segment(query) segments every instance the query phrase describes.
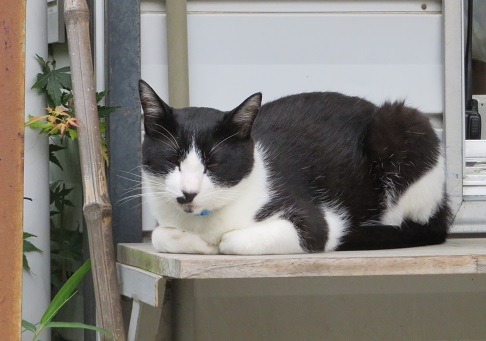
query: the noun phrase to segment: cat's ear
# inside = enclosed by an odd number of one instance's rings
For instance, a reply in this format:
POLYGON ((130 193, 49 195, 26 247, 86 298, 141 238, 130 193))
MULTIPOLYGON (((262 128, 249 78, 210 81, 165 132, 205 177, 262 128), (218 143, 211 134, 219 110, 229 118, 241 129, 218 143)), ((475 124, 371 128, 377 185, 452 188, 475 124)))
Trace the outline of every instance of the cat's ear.
POLYGON ((255 118, 259 111, 261 107, 262 95, 261 93, 255 93, 249 97, 244 101, 235 109, 227 114, 228 115, 228 119, 233 128, 237 130, 238 136, 245 138, 250 137, 251 132, 251 128, 253 124, 255 118))
POLYGON ((145 81, 139 79, 139 94, 142 107, 144 114, 144 123, 145 133, 153 137, 161 128, 169 130, 175 126, 175 120, 171 107, 165 103, 145 81))

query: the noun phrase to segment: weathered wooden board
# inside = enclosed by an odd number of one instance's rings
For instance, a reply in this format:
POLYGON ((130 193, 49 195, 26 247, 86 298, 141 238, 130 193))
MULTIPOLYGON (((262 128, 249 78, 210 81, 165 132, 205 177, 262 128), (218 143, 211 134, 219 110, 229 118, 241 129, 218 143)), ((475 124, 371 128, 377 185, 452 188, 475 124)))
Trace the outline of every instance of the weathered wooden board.
POLYGON ((165 293, 166 280, 159 275, 137 268, 125 265, 117 264, 118 281, 120 288, 120 294, 124 296, 134 298, 137 300, 156 307, 162 307, 165 293))
POLYGON ((451 239, 444 244, 432 246, 402 249, 370 251, 336 252, 317 254, 291 255, 243 256, 221 255, 193 255, 157 253, 150 244, 118 244, 118 262, 145 270, 169 278, 192 278, 196 279, 211 278, 248 278, 291 277, 340 276, 408 275, 465 274, 486 273, 486 239, 480 238, 471 238, 467 239, 451 239))

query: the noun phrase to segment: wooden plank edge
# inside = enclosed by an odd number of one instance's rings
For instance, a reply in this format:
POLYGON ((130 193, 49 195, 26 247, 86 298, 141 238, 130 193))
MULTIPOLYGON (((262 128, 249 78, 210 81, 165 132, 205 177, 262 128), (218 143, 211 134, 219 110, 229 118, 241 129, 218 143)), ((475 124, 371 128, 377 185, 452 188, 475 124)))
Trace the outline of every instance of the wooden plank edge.
POLYGON ((117 271, 120 290, 121 295, 140 301, 155 307, 162 307, 165 293, 166 279, 160 275, 124 264, 117 263, 117 271))
POLYGON ((162 276, 172 278, 178 278, 181 271, 179 262, 175 259, 165 259, 158 257, 154 257, 154 255, 138 249, 130 248, 129 244, 117 244, 117 259, 118 263, 129 265, 138 268, 161 275, 162 276))
POLYGON ((231 266, 216 264, 206 264, 209 262, 181 261, 181 271, 178 278, 191 278, 195 279, 212 278, 279 278, 302 277, 332 277, 365 276, 427 275, 475 274, 486 271, 486 266, 479 268, 480 259, 486 265, 486 256, 465 255, 463 256, 444 256, 434 257, 430 256, 410 257, 364 258, 303 259, 302 261, 290 261, 276 259, 272 260, 246 262, 242 261, 231 262, 231 266))
POLYGON ((434 275, 486 273, 486 255, 479 254, 461 255, 438 255, 375 257, 355 257, 347 258, 332 257, 280 258, 236 257, 231 260, 231 264, 226 263, 217 258, 205 257, 198 257, 183 259, 158 257, 154 254, 139 250, 123 245, 119 245, 118 259, 120 263, 126 264, 159 274, 166 277, 180 279, 188 278, 197 279, 222 278, 268 278, 336 276, 374 276, 397 275, 434 275))

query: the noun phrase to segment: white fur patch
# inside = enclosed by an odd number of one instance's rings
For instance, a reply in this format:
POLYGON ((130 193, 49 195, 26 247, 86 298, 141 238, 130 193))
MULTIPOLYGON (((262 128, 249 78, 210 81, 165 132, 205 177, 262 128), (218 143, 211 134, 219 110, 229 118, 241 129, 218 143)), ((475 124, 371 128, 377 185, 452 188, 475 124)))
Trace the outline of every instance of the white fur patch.
POLYGON ((199 193, 201 189, 203 181, 203 177, 205 177, 204 170, 204 165, 201 159, 194 146, 193 146, 184 160, 181 162, 180 167, 181 178, 180 181, 181 192, 195 193, 199 193))
MULTIPOLYGON (((174 228, 184 231, 192 232, 208 243, 218 245, 222 237, 226 232, 258 226, 254 219, 256 213, 270 198, 269 187, 267 181, 267 171, 264 165, 262 154, 256 146, 255 151, 255 161, 254 166, 250 174, 235 186, 229 188, 219 187, 213 184, 210 179, 205 173, 199 188, 199 193, 194 199, 194 213, 199 213, 203 208, 212 211, 210 215, 202 217, 183 212, 176 200, 177 196, 181 195, 183 179, 177 167, 172 173, 165 177, 155 176, 148 173, 144 173, 150 196, 148 202, 160 226, 174 228)), ((159 234, 155 234, 151 237, 156 245, 155 239, 159 238, 159 234)), ((181 171, 185 168, 181 164, 181 171)))
POLYGON ((254 226, 239 230, 229 232, 223 235, 219 248, 220 252, 224 254, 256 255, 261 254, 284 254, 303 253, 304 251, 300 245, 300 238, 295 228, 291 222, 281 219, 271 221, 256 223, 254 226))
MULTIPOLYGON (((198 152, 193 145, 184 160, 181 161, 180 167, 175 167, 173 171, 166 176, 164 182, 167 192, 173 197, 167 199, 176 203, 176 198, 183 196, 183 192, 190 193, 198 193, 191 203, 194 215, 204 210, 212 210, 219 207, 216 201, 218 189, 204 171, 204 165, 198 152)), ((182 210, 182 206, 176 204, 176 210, 182 210)))
POLYGON ((325 246, 325 251, 333 251, 337 249, 341 242, 341 238, 345 235, 347 230, 349 226, 348 218, 348 214, 342 209, 330 209, 326 207, 320 207, 328 226, 328 238, 327 242, 325 246))
POLYGON ((443 198, 444 192, 445 173, 444 169, 445 163, 444 157, 440 156, 437 164, 414 183, 401 195, 397 203, 388 207, 381 220, 382 224, 400 226, 404 219, 409 219, 415 222, 423 224, 427 223, 430 218, 437 210, 443 198))
POLYGON ((157 227, 152 234, 152 243, 155 249, 160 252, 177 253, 215 254, 217 254, 218 250, 217 246, 209 244, 196 234, 190 232, 186 232, 173 228, 157 227))

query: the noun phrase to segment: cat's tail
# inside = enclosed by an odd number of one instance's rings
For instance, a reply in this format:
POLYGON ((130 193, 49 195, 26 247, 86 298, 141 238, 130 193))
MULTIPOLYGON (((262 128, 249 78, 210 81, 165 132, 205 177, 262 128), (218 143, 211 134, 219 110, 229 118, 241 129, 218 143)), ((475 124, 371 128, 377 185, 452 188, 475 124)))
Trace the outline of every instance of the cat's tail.
POLYGON ((404 220, 400 226, 387 225, 376 223, 363 224, 349 228, 346 235, 342 239, 337 251, 352 250, 371 250, 401 248, 413 247, 440 244, 446 240, 451 219, 451 212, 447 202, 447 198, 444 198, 438 210, 429 220, 426 224, 418 223, 408 219, 404 220))

